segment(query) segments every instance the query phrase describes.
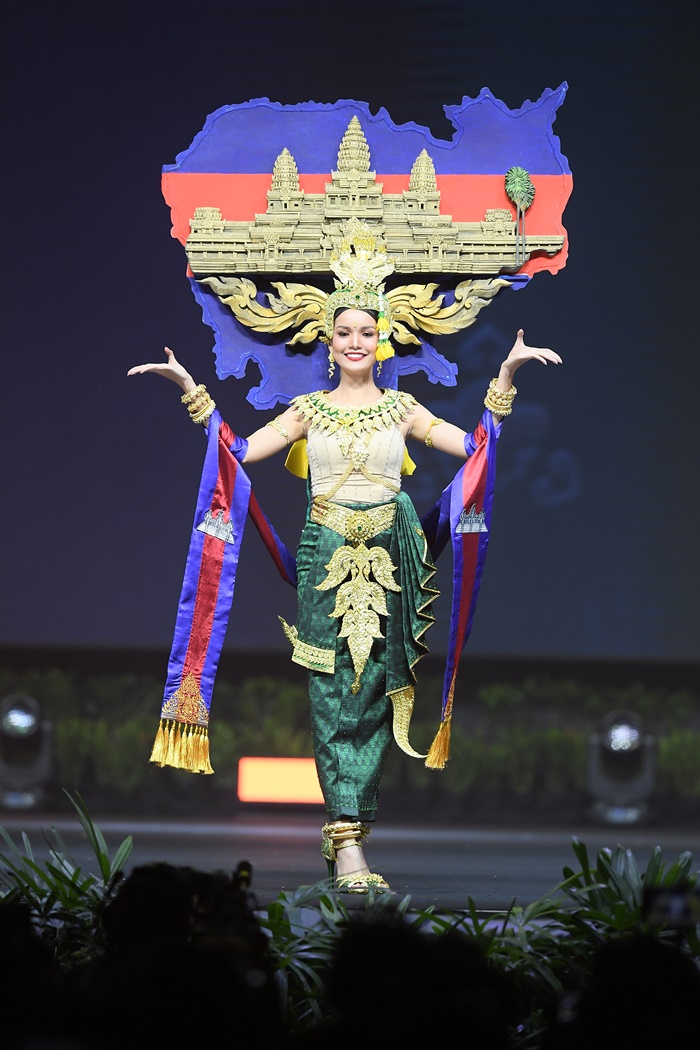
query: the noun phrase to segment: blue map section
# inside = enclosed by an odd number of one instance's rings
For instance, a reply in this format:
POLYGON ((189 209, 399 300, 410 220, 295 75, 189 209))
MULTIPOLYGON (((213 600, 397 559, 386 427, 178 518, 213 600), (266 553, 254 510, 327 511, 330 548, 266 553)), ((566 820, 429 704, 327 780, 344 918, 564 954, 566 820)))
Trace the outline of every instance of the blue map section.
POLYGON ((263 98, 220 108, 208 117, 204 127, 187 150, 177 156, 176 163, 164 166, 163 171, 218 173, 271 173, 274 161, 284 147, 291 152, 301 173, 324 173, 335 169, 339 144, 353 115, 359 118, 370 150, 372 169, 383 174, 408 174, 418 154, 425 148, 433 160, 437 174, 502 174, 515 164, 524 167, 532 174, 571 174, 552 128, 558 107, 563 103, 567 88, 566 81, 555 89, 546 89, 536 102, 527 101, 518 109, 511 110, 485 87, 475 99, 464 97, 460 105, 443 107, 456 130, 451 141, 436 139, 428 129, 411 122, 396 126, 384 108, 373 115, 367 103, 345 100, 330 104, 310 102, 286 106, 263 98))

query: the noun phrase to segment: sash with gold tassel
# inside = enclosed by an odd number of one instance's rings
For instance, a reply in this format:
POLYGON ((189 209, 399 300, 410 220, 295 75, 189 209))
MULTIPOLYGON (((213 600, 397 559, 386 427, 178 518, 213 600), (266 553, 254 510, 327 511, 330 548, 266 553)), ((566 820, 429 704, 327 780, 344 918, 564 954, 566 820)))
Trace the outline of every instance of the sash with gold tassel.
POLYGON ((209 757, 208 723, 213 687, 232 603, 241 544, 247 514, 251 517, 284 579, 292 585, 296 584, 295 561, 277 535, 252 493, 249 478, 232 453, 236 437, 216 410, 208 421, 207 434, 208 442, 170 656, 160 723, 150 760, 160 766, 168 765, 194 772, 213 773, 209 757))
POLYGON ((451 537, 454 559, 451 618, 446 666, 443 683, 441 722, 425 762, 428 768, 443 769, 449 757, 451 721, 455 687, 460 657, 471 631, 488 546, 495 480, 496 443, 502 424, 495 424, 491 411, 486 410, 475 432, 466 436, 465 445, 468 459, 433 507, 421 520, 433 560, 437 558, 451 537))

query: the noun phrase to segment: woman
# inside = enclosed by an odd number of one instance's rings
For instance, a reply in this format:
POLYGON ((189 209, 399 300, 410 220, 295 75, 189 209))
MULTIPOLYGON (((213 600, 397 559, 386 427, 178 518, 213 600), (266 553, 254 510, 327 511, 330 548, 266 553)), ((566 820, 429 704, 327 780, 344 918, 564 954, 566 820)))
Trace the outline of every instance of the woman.
MULTIPOLYGON (((337 888, 350 893, 389 890, 387 882, 368 868, 362 847, 375 813, 379 782, 392 737, 392 703, 412 695, 413 667, 426 648, 420 638, 432 621, 428 608, 437 593, 429 584, 434 571, 422 529, 410 500, 400 490, 400 474, 408 436, 464 461, 472 435, 436 417, 409 395, 377 386, 375 365, 389 354, 384 313, 369 309, 377 295, 353 309, 341 303, 326 331, 331 371, 340 370, 337 388, 296 398, 287 410, 243 441, 236 455, 246 467, 306 438, 311 484, 309 513, 297 555, 299 617, 296 626, 283 625, 294 650, 293 660, 309 668, 312 732, 317 769, 330 820, 324 828, 322 850, 330 869, 337 866, 337 888)), ((529 360, 560 364, 561 358, 551 350, 525 346, 521 329, 484 401, 497 423, 512 410, 514 372, 529 360)), ((193 420, 206 424, 214 404, 167 347, 165 364, 149 363, 130 369, 129 375, 152 372, 178 383, 193 420)))

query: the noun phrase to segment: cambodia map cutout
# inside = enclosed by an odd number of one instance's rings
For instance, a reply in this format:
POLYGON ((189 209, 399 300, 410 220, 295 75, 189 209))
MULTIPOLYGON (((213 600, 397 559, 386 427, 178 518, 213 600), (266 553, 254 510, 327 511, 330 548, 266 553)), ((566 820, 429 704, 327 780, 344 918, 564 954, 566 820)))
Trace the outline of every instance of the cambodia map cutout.
POLYGON ((561 218, 572 189, 572 175, 552 127, 568 86, 564 84, 513 111, 486 90, 444 110, 456 130, 451 140, 436 139, 429 130, 411 122, 396 126, 385 109, 373 114, 366 103, 345 99, 329 105, 311 102, 290 106, 259 99, 224 107, 212 114, 189 148, 163 169, 163 194, 171 210, 172 233, 185 247, 192 291, 215 335, 217 375, 244 378, 250 362, 258 366, 261 381, 248 392, 248 401, 267 410, 299 394, 328 386, 326 346, 319 342, 290 346, 291 330, 275 331, 278 316, 300 282, 331 291, 334 286, 328 263, 351 221, 368 225, 395 265, 385 287, 422 286, 431 302, 432 320, 417 333, 414 345, 396 347, 396 356, 383 364, 382 386, 396 386, 400 375, 423 370, 431 381, 454 386, 458 368, 425 340, 474 324, 479 312, 507 287, 523 288, 540 271, 555 273, 566 264, 568 244, 561 218))

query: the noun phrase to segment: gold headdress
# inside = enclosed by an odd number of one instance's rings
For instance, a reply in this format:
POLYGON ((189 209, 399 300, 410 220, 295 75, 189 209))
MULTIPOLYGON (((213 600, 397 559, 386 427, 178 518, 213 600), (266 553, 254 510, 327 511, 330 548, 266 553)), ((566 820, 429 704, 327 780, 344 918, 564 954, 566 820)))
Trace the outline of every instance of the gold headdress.
POLYGON ((394 262, 387 258, 385 246, 377 248, 375 236, 367 225, 353 217, 347 224, 344 238, 339 248, 332 253, 329 266, 335 276, 336 290, 328 295, 325 306, 323 341, 329 342, 333 335, 334 317, 338 310, 347 309, 371 310, 378 313, 377 327, 379 334, 379 342, 376 356, 378 361, 386 360, 395 354, 390 339, 392 324, 392 315, 390 305, 384 291, 384 279, 394 271, 394 262))
MULTIPOLYGON (((356 301, 350 302, 347 290, 342 287, 330 294, 314 286, 295 283, 271 282, 277 294, 265 293, 269 307, 258 302, 258 289, 254 282, 246 278, 229 278, 207 277, 199 282, 212 288, 241 324, 259 332, 274 334, 297 329, 287 344, 307 344, 324 336, 329 330, 326 318, 330 298, 337 296, 330 312, 330 334, 333 314, 342 306, 357 308, 356 301)), ((452 302, 445 306, 446 294, 435 295, 439 287, 437 283, 404 285, 386 292, 365 289, 363 308, 377 310, 381 317, 380 301, 384 304, 385 324, 390 326, 390 335, 397 343, 420 345, 421 341, 414 333, 421 330, 431 335, 452 334, 473 324, 480 310, 509 282, 502 278, 485 278, 481 280, 464 280, 454 289, 452 302)))

